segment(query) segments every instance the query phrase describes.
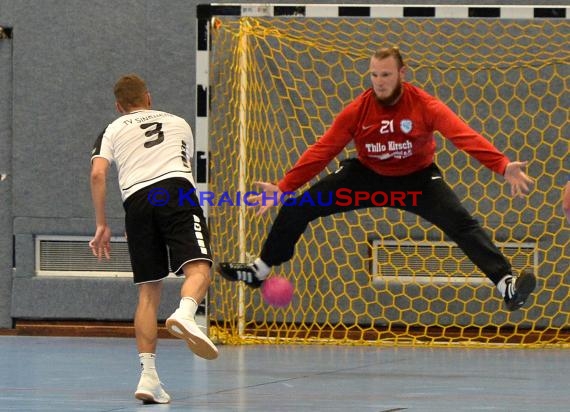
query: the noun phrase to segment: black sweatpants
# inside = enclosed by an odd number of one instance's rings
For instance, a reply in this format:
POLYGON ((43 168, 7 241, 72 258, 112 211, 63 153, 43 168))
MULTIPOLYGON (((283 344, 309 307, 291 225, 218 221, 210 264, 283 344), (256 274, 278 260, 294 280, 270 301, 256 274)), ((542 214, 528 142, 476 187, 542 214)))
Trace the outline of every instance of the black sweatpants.
POLYGON ((346 159, 341 162, 338 170, 325 177, 296 198, 289 199, 290 206, 282 205, 262 248, 260 258, 270 266, 278 265, 292 258, 296 244, 310 222, 317 218, 358 209, 387 206, 407 211, 420 216, 440 228, 449 238, 455 242, 478 268, 496 285, 506 274, 511 273, 511 266, 479 224, 464 208, 455 194, 444 181, 438 168, 434 164, 424 169, 405 176, 382 176, 367 168, 356 159, 346 159), (367 194, 376 194, 367 199, 367 194), (415 195, 408 192, 422 192, 415 195))

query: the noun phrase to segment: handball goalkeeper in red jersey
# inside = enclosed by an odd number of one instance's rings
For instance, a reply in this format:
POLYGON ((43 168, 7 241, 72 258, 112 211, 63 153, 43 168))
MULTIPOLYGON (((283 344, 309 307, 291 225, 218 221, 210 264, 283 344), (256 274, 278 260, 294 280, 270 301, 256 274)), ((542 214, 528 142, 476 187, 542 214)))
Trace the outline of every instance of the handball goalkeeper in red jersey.
POLYGON ((263 193, 249 198, 250 202, 260 202, 260 214, 280 201, 283 193, 293 192, 313 178, 352 141, 357 149, 357 157, 341 161, 339 169, 315 183, 297 199, 317 199, 322 193, 345 194, 360 194, 353 202, 337 200, 324 205, 313 202, 295 202, 295 198, 289 199, 295 207, 281 207, 257 259, 251 264, 228 262, 219 263, 219 272, 230 281, 242 281, 254 288, 261 286, 273 266, 279 265, 291 259, 297 242, 309 223, 317 218, 358 209, 376 207, 381 204, 416 214, 440 228, 497 287, 509 311, 521 308, 536 286, 535 274, 526 269, 515 275, 509 262, 478 223, 462 205, 455 194, 445 182, 439 169, 434 163, 435 143, 434 132, 438 131, 458 148, 465 151, 489 169, 503 176, 510 185, 512 196, 524 196, 533 182, 523 171, 526 162, 511 161, 487 140, 472 129, 441 101, 404 80, 406 68, 398 48, 384 48, 375 52, 370 61, 370 78, 372 85, 341 111, 331 126, 319 140, 307 149, 296 163, 277 184, 259 183, 263 193), (379 202, 372 194, 379 193, 422 193, 407 201, 379 202))

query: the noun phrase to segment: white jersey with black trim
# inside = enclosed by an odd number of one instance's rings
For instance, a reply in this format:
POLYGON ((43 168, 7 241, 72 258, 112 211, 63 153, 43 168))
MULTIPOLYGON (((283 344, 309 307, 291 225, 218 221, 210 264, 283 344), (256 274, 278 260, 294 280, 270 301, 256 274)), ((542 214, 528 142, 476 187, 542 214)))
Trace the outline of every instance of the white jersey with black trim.
POLYGON ((174 177, 186 178, 195 186, 192 174, 191 164, 194 147, 193 136, 190 126, 184 119, 169 113, 153 110, 140 110, 121 116, 110 124, 98 138, 94 146, 91 159, 101 156, 117 166, 120 189, 123 201, 137 191, 158 181, 174 177))

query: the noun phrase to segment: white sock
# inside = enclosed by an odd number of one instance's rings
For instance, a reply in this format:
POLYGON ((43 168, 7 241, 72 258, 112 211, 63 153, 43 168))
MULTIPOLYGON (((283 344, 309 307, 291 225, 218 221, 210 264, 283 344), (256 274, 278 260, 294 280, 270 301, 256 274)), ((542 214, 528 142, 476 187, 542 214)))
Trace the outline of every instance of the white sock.
POLYGON ((142 369, 143 372, 148 373, 156 374, 156 370, 155 361, 156 355, 153 353, 139 353, 139 358, 142 369))
POLYGON ((514 277, 510 274, 509 274, 505 276, 498 282, 497 287, 502 297, 505 297, 506 291, 506 279, 514 277))
POLYGON ((182 313, 186 314, 192 318, 194 318, 198 307, 198 303, 196 301, 193 297, 183 297, 180 302, 179 308, 181 309, 182 313))
POLYGON ((271 270, 269 266, 262 260, 258 258, 254 261, 254 265, 256 269, 256 276, 259 280, 263 280, 266 279, 271 270))

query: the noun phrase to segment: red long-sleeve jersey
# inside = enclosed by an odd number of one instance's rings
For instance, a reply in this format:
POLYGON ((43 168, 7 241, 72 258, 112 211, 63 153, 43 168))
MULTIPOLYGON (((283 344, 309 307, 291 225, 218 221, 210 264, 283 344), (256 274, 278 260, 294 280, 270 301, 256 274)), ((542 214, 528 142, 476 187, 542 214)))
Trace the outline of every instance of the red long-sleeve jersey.
POLYGON ((337 117, 332 125, 318 141, 307 149, 294 166, 277 185, 282 192, 295 190, 310 180, 326 167, 329 162, 354 138, 358 159, 366 166, 381 175, 392 176, 406 175, 424 168, 433 162, 436 145, 433 132, 438 131, 446 138, 452 141, 455 146, 471 155, 484 165, 499 174, 503 174, 509 159, 495 148, 489 141, 472 129, 442 102, 419 88, 404 82, 402 98, 392 106, 386 107, 379 104, 372 89, 366 90, 345 108, 337 117))

